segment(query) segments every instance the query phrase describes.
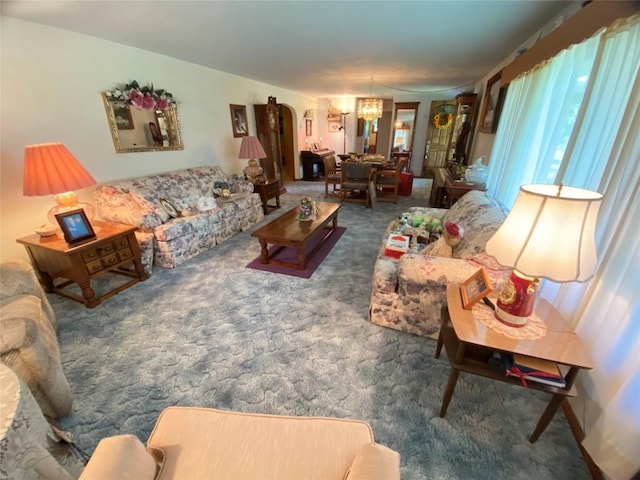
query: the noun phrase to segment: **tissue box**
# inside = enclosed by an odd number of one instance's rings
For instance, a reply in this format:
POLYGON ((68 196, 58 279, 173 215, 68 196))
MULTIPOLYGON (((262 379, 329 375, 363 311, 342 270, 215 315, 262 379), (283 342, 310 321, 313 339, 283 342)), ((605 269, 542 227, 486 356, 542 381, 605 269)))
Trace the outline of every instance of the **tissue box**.
POLYGON ((388 239, 386 243, 384 254, 387 256, 395 258, 400 258, 408 250, 410 241, 410 237, 405 235, 401 235, 393 234, 388 239))

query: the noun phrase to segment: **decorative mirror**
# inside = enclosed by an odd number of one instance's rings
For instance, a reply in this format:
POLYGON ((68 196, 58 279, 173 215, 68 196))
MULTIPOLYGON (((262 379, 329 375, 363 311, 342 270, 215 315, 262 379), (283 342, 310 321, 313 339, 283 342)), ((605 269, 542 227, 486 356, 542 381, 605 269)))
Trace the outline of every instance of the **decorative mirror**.
POLYGON ((415 131, 416 118, 419 102, 395 103, 395 116, 393 126, 393 135, 392 139, 393 143, 391 150, 391 159, 397 162, 401 159, 405 159, 406 163, 404 169, 411 172, 411 162, 413 142, 415 131))
POLYGON ((154 89, 153 85, 142 87, 135 81, 102 93, 102 97, 115 149, 117 153, 183 150, 184 148, 176 102, 172 94, 162 89, 154 89))

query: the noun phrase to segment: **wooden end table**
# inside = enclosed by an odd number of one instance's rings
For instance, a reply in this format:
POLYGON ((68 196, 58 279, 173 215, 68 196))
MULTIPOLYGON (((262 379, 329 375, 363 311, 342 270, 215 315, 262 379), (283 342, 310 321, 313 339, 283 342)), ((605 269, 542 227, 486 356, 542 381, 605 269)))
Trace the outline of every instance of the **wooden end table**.
POLYGON ((545 429, 566 396, 576 396, 576 390, 573 385, 580 369, 593 369, 589 353, 577 335, 570 330, 563 317, 545 300, 538 300, 534 312, 547 326, 547 331, 544 337, 534 340, 519 340, 508 337, 487 327, 473 317, 472 311, 463 309, 458 284, 448 284, 447 289, 447 306, 442 308, 441 325, 435 357, 438 358, 444 345, 451 369, 440 412, 440 417, 444 417, 455 388, 459 373, 464 372, 516 385, 522 386, 519 378, 505 375, 504 368, 492 367, 486 360, 495 352, 515 353, 554 362, 569 367, 569 371, 565 376, 566 388, 559 388, 532 381, 527 382, 528 388, 548 392, 552 397, 530 438, 531 443, 535 442, 545 429))
POLYGON ((254 191, 260 194, 261 199, 263 207, 264 214, 267 215, 271 209, 276 209, 280 208, 280 186, 278 180, 269 180, 264 183, 254 183, 254 191), (268 202, 271 199, 275 199, 276 205, 269 205, 268 202))
POLYGON ((35 234, 16 240, 24 245, 42 284, 46 291, 64 296, 85 304, 89 308, 96 307, 104 300, 133 285, 149 278, 141 262, 141 254, 135 234, 136 227, 117 223, 92 221, 97 239, 72 246, 56 235, 41 238, 35 234), (132 279, 97 297, 91 285, 91 279, 108 272, 130 277, 132 279), (82 293, 81 297, 64 288, 74 283, 78 284, 82 293), (55 283, 56 278, 63 278, 63 282, 55 283), (133 264, 133 270, 123 267, 133 264))

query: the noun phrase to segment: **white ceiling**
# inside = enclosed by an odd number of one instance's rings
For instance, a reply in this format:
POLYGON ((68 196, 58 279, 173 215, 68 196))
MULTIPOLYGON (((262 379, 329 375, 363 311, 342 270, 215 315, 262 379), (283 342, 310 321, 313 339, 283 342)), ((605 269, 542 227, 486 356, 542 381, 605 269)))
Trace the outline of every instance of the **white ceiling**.
POLYGON ((148 1, 62 1, 2 0, 2 14, 102 38, 257 80, 265 83, 319 97, 376 95, 388 97, 405 93, 439 91, 464 87, 480 79, 568 6, 570 1, 522 0, 331 1, 222 1, 218 0, 148 1))

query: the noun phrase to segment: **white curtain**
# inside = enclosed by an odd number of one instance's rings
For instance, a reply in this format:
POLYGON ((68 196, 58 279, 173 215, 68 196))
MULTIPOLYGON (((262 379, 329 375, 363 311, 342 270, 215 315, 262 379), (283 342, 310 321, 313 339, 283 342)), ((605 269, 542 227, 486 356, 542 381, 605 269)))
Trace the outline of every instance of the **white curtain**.
POLYGON ((586 436, 583 445, 603 472, 612 479, 629 479, 640 470, 640 78, 640 15, 615 24, 586 41, 563 52, 510 85, 490 165, 488 189, 508 205, 512 204, 522 183, 560 183, 599 191, 604 194, 596 237, 599 262, 595 277, 586 284, 571 283, 561 285, 545 282, 540 295, 548 299, 567 317, 590 350, 595 368, 582 373, 578 386, 582 399, 580 412, 586 436), (550 86, 560 83, 563 75, 582 83, 572 85, 574 95, 583 96, 574 114, 575 103, 559 113, 567 104, 557 103, 550 86), (557 131, 566 128, 568 124, 568 136, 557 131), (541 97, 534 94, 545 90, 549 93, 541 97))

